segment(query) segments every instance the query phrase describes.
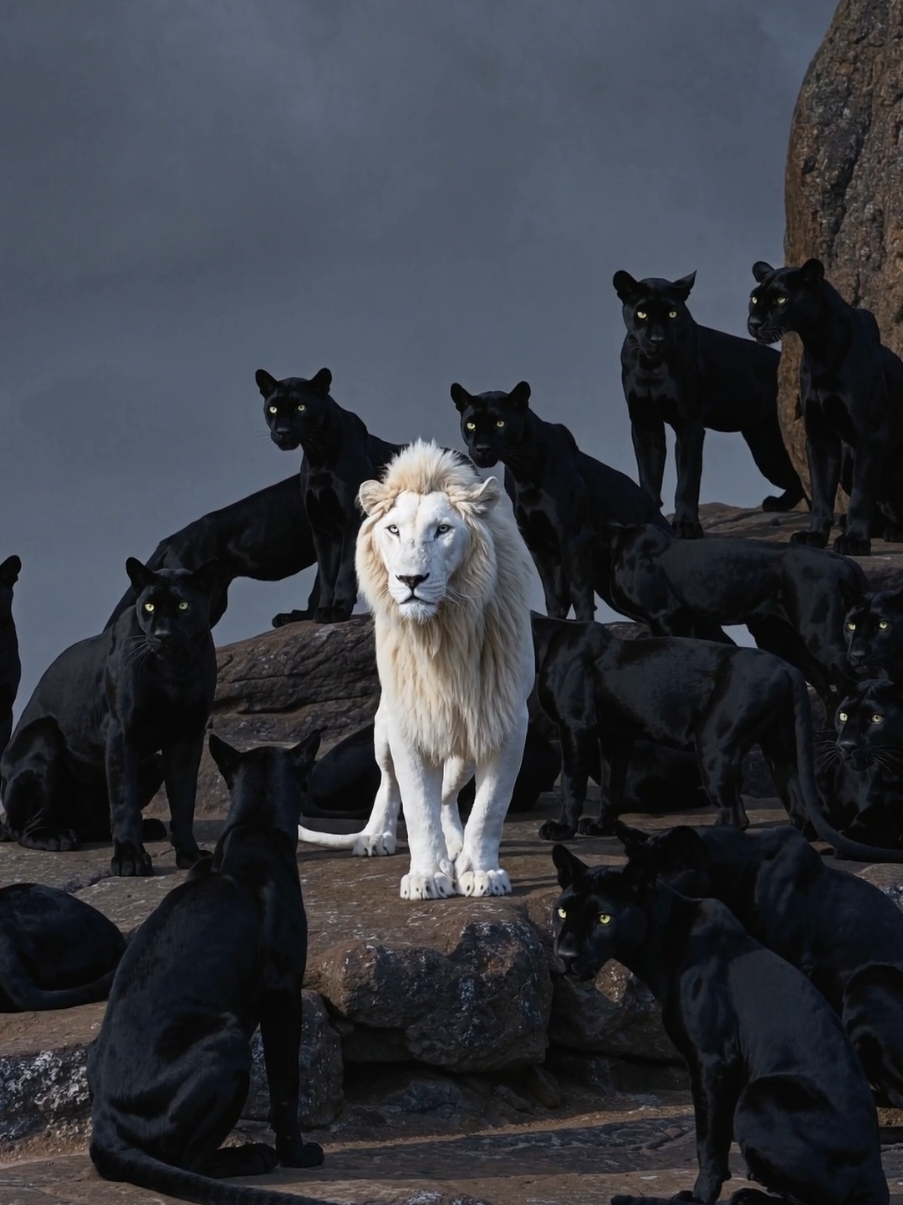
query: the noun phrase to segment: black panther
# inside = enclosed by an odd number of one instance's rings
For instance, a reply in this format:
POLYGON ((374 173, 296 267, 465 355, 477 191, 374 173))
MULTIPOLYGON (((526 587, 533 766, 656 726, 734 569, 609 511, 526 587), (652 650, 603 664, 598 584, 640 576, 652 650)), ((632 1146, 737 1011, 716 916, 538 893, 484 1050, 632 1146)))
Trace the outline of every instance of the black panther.
MULTIPOLYGON (((260 368, 254 375, 264 402, 264 415, 273 441, 282 450, 304 449, 300 472, 300 493, 310 525, 318 566, 319 596, 313 617, 319 623, 342 622, 350 617, 358 596, 354 562, 355 544, 362 517, 356 498, 362 481, 379 477, 386 464, 400 451, 402 446, 388 443, 371 434, 361 418, 338 405, 329 393, 333 376, 328 368, 321 368, 312 379, 293 377, 278 380, 260 368)), ((278 617, 283 623, 306 617, 305 613, 294 612, 278 617)))
POLYGON ((903 591, 886 590, 869 592, 865 589, 841 586, 841 599, 845 614, 843 627, 849 662, 856 673, 876 677, 886 677, 896 682, 903 682, 903 591))
POLYGON ((0 756, 8 743, 12 730, 12 713, 21 677, 21 666, 16 628, 12 610, 14 587, 21 571, 21 559, 15 555, 6 558, 0 565, 0 756))
POLYGON ((5 838, 31 848, 60 851, 78 848, 80 839, 113 839, 112 874, 145 876, 154 872, 142 840, 163 837, 160 821, 142 821, 141 812, 164 782, 171 813, 170 834, 179 868, 190 868, 202 855, 192 831, 199 764, 216 685, 217 663, 209 620, 210 603, 217 583, 217 562, 208 562, 195 570, 149 570, 132 557, 125 567, 136 594, 136 604, 101 634, 76 643, 59 655, 39 680, 0 762, 0 791, 6 813, 5 838))
POLYGON ((570 431, 563 425, 542 420, 529 406, 531 387, 523 380, 509 392, 493 391, 472 395, 458 383, 451 384, 451 396, 460 414, 461 431, 469 454, 479 468, 491 468, 500 461, 505 465, 505 487, 513 503, 518 526, 533 557, 543 584, 547 614, 564 619, 573 605, 576 618, 590 621, 595 611, 594 592, 612 606, 608 580, 610 557, 607 540, 599 535, 608 520, 626 524, 651 523, 668 532, 671 528, 647 493, 625 475, 581 451, 570 431))
POLYGON ((695 272, 674 282, 653 277, 638 281, 625 271, 617 271, 613 278, 627 332, 621 351, 622 378, 641 484, 660 507, 666 453, 665 423, 674 430, 677 474, 674 527, 679 538, 700 538, 703 534, 698 515, 705 429, 742 434, 761 473, 784 492, 779 497, 767 496, 762 503, 765 511, 791 510, 804 498, 804 490, 784 445, 777 413, 777 383, 778 353, 742 338, 696 324, 686 304, 695 280, 695 272))
POLYGON ((894 542, 903 537, 903 362, 881 342, 877 323, 871 311, 850 306, 825 278, 823 263, 811 258, 800 267, 775 268, 759 260, 752 269, 757 285, 750 296, 748 330, 762 345, 777 342, 787 331, 797 332, 802 342, 800 388, 812 493, 810 530, 793 534, 791 541, 825 547, 834 519, 834 502, 839 482, 850 497, 844 530, 833 543, 836 550, 851 555, 870 555, 873 534, 894 542))
MULTIPOLYGON (((227 609, 229 585, 239 576, 261 581, 281 581, 317 563, 311 528, 298 487, 298 475, 293 476, 260 490, 232 504, 206 514, 160 542, 145 566, 151 570, 183 568, 193 570, 208 560, 216 559, 219 567, 218 580, 211 603, 211 628, 217 624, 227 609)), ((314 617, 319 593, 319 580, 314 583, 307 609, 277 614, 273 620, 273 627, 314 617)), ((122 613, 135 605, 135 588, 129 587, 104 626, 108 629, 122 613)))

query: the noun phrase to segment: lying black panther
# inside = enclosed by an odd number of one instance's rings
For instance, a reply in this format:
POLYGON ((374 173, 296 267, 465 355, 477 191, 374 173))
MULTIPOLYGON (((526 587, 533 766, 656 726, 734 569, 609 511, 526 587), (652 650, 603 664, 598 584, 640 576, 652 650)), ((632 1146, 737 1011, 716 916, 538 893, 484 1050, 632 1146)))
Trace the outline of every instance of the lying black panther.
POLYGON ((825 278, 822 262, 809 258, 801 268, 785 267, 776 269, 759 260, 752 268, 757 284, 749 300, 748 330, 761 344, 775 343, 788 331, 796 331, 803 345, 800 375, 801 398, 812 491, 810 531, 793 533, 792 542, 825 547, 830 532, 837 486, 840 482, 850 497, 845 529, 834 542, 835 550, 852 555, 870 555, 870 536, 881 533, 886 540, 903 540, 903 474, 900 467, 903 450, 903 362, 881 342, 879 329, 871 311, 850 306, 825 278), (848 467, 842 474, 842 457, 848 467))
POLYGON ((141 812, 165 780, 171 816, 170 833, 178 867, 191 867, 202 855, 192 832, 197 779, 206 725, 214 698, 217 668, 209 621, 210 600, 216 585, 216 562, 208 562, 195 570, 149 570, 133 557, 125 563, 138 602, 110 628, 63 651, 43 674, 20 718, 15 733, 0 763, 0 789, 6 814, 5 839, 17 839, 24 847, 66 851, 109 830, 113 841, 112 873, 116 875, 146 875, 154 872, 142 838, 160 838, 160 821, 142 821, 141 812))
POLYGON ((728 906, 752 937, 804 972, 839 1014, 870 1081, 888 1104, 903 1108, 903 913, 883 891, 860 877, 828 866, 801 834, 788 825, 743 832, 727 827, 675 828, 651 835, 618 822, 614 831, 632 861, 644 857, 654 865, 660 879, 688 897, 715 897, 728 906))
POLYGON ((509 393, 497 391, 473 395, 454 382, 449 392, 461 416, 461 433, 475 465, 488 469, 501 461, 505 466, 505 488, 512 500, 518 526, 533 557, 543 584, 547 614, 565 619, 572 605, 577 619, 591 620, 595 611, 594 593, 610 603, 608 582, 609 558, 607 539, 599 538, 602 525, 611 520, 625 524, 652 523, 666 531, 671 529, 648 494, 625 475, 580 451, 570 431, 562 425, 545 421, 529 408, 530 386, 523 380, 509 393))
POLYGON ((0 756, 8 743, 12 730, 12 712, 21 676, 21 666, 15 622, 12 612, 13 590, 21 570, 21 559, 17 556, 9 556, 0 565, 0 756))
MULTIPOLYGON (((401 448, 369 433, 362 419, 338 405, 329 393, 333 374, 324 367, 310 379, 293 377, 278 380, 262 369, 255 373, 256 384, 264 400, 264 415, 274 443, 282 450, 303 449, 300 477, 300 493, 309 520, 318 565, 319 597, 314 616, 318 623, 340 622, 350 618, 358 596, 354 560, 356 537, 363 517, 356 501, 362 481, 379 477, 383 468, 401 448)), ((307 617, 303 612, 292 612, 280 617, 283 623, 307 617)))
POLYGON ((302 989, 307 953, 307 924, 296 859, 297 825, 319 737, 316 732, 291 750, 267 746, 240 753, 212 734, 208 747, 231 792, 231 807, 212 858, 206 858, 158 906, 133 937, 117 972, 99 1035, 89 1051, 87 1074, 94 1122, 89 1155, 101 1176, 186 1200, 239 1205, 311 1199, 217 1184, 211 1178, 264 1174, 281 1165, 313 1168, 324 1161, 321 1146, 303 1141, 298 1122, 302 989), (260 1023, 270 1097, 269 1122, 275 1133, 275 1148, 259 1143, 221 1147, 240 1117, 250 1084, 252 1034, 260 1023))
POLYGON ((779 353, 742 338, 696 324, 686 305, 695 280, 695 272, 674 282, 654 277, 638 281, 625 271, 615 272, 612 283, 623 305, 622 312, 627 332, 621 351, 622 381, 630 418, 640 483, 660 507, 666 452, 665 423, 675 431, 677 472, 674 526, 677 537, 698 538, 703 535, 698 513, 705 429, 741 433, 762 475, 785 492, 779 497, 767 496, 762 504, 765 511, 790 510, 804 498, 803 487, 784 446, 777 409, 779 353))
MULTIPOLYGON (((211 601, 211 628, 217 624, 227 609, 229 585, 239 576, 261 581, 282 581, 317 563, 311 529, 298 487, 298 475, 289 478, 258 491, 226 507, 210 512, 159 543, 146 565, 151 570, 184 568, 194 570, 208 560, 217 559, 219 579, 211 601)), ((317 605, 320 584, 317 578, 310 596, 307 610, 276 614, 273 620, 274 627, 301 619, 312 619, 317 605)), ((108 629, 136 600, 135 590, 130 586, 104 626, 108 629)))
POLYGON ((831 688, 839 671, 842 677, 853 678, 843 632, 844 610, 842 590, 856 592, 866 587, 865 575, 858 563, 824 550, 737 538, 708 538, 700 542, 680 541, 648 525, 634 528, 610 528, 612 598, 618 610, 648 625, 655 636, 692 636, 730 642, 720 625, 745 624, 759 647, 776 654, 803 672, 832 713, 837 701, 831 688))
POLYGON ((876 677, 887 677, 894 681, 903 682, 903 591, 884 590, 870 592, 841 585, 841 598, 845 613, 844 630, 848 659, 856 673, 876 677))
POLYGON ((898 850, 903 849, 903 691, 893 682, 882 679, 861 682, 854 693, 841 700, 834 718, 834 729, 820 734, 816 746, 817 783, 835 826, 844 836, 869 845, 898 850))
POLYGON ((543 710, 558 726, 562 752, 561 811, 557 821, 545 821, 538 834, 545 840, 569 839, 579 832, 598 835, 610 834, 614 820, 622 809, 623 784, 634 738, 641 736, 682 748, 692 743, 696 751, 702 785, 718 812, 718 823, 746 828, 749 822, 740 795, 742 757, 757 742, 770 769, 778 795, 796 827, 814 832, 847 857, 872 861, 903 862, 903 853, 873 848, 839 834, 830 823, 815 785, 811 710, 805 680, 799 672, 779 658, 761 650, 683 638, 619 640, 599 624, 534 617, 533 631, 538 671, 538 697, 543 710), (586 797, 587 776, 597 749, 610 766, 610 786, 598 821, 579 817, 586 797))
MULTIPOLYGON (((562 846, 555 846, 553 856, 562 892, 553 909, 555 952, 570 974, 587 981, 613 958, 641 979, 661 1005, 663 1026, 689 1069, 696 1127, 698 1175, 691 1193, 677 1197, 694 1205, 713 1205, 728 1178, 731 1141, 737 1141, 752 1178, 775 1197, 747 1188, 730 1199, 738 1205, 886 1205, 889 1193, 881 1164, 877 1116, 863 1069, 839 1020, 815 987, 794 967, 753 939, 720 900, 689 899, 656 879, 655 861, 639 857, 620 869, 588 867, 562 846)), ((659 1205, 660 1198, 615 1196, 611 1205, 659 1205)))
POLYGON ((62 1009, 106 999, 117 966, 125 949, 125 939, 116 926, 93 907, 65 892, 48 886, 18 882, 0 889, 0 1013, 62 1009))

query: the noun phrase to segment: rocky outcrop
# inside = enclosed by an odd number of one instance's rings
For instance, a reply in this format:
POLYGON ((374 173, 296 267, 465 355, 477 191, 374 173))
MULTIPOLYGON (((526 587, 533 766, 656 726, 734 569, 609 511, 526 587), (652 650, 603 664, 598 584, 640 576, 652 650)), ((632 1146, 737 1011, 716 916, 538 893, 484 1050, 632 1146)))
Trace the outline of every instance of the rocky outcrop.
MULTIPOLYGON (((903 10, 895 0, 841 0, 831 25, 804 78, 792 121, 785 179, 785 264, 799 264, 811 256, 823 260, 830 281, 850 303, 874 312, 886 344, 899 354, 903 351, 903 157, 900 150, 900 133, 903 123, 903 10)), ((799 341, 790 335, 782 355, 780 409, 785 438, 797 469, 808 479, 804 436, 798 410, 799 341)))

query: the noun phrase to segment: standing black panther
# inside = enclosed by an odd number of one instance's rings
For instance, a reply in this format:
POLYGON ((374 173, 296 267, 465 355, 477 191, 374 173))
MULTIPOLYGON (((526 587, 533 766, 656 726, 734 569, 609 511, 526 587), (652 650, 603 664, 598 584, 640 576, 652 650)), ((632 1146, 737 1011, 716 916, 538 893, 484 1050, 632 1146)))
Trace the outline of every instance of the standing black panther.
POLYGON ((850 555, 869 555, 871 535, 882 534, 886 540, 900 541, 903 534, 903 362, 881 343, 879 330, 872 312, 850 306, 825 278, 822 262, 809 258, 801 268, 785 267, 775 269, 760 260, 752 266, 757 285, 749 299, 748 330, 762 344, 776 343, 788 331, 796 331, 804 345, 799 376, 812 494, 810 531, 794 533, 791 541, 825 547, 834 519, 833 508, 839 482, 850 497, 845 530, 834 542, 835 550, 850 555))
POLYGON ((705 429, 741 433, 761 474, 784 491, 780 497, 768 496, 763 500, 763 510, 791 510, 805 495, 783 442, 777 411, 777 353, 727 333, 697 325, 685 304, 695 281, 695 272, 677 281, 649 278, 637 281, 625 271, 617 271, 613 279, 627 330, 621 353, 622 381, 629 411, 640 482, 660 506, 666 452, 665 423, 675 431, 677 471, 674 528, 680 538, 698 538, 703 535, 698 513, 705 429))
POLYGON ((21 559, 14 555, 5 559, 0 566, 0 756, 7 745, 12 729, 12 712, 21 676, 21 666, 16 628, 12 612, 13 590, 21 570, 21 559))

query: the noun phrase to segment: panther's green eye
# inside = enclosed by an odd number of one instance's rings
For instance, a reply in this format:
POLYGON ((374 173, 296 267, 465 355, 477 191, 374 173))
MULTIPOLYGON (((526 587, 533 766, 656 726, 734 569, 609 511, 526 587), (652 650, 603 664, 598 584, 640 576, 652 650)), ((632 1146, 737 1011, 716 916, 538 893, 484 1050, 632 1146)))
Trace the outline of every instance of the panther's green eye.
POLYGON ((610 914, 602 913, 599 917, 599 923, 602 925, 606 925, 610 924, 612 918, 610 914))
POLYGON ((475 422, 469 421, 465 423, 466 430, 476 430, 476 426, 475 422))
POLYGON ((841 723, 847 722, 848 718, 848 714, 845 712, 839 712, 838 717, 841 723))
POLYGON ((505 427, 506 421, 500 419, 496 421, 496 427, 500 429, 505 427))
POLYGON ((876 725, 883 723, 884 716, 878 713, 874 713, 871 717, 871 722, 876 725))
POLYGON ((639 309, 636 313, 636 317, 641 320, 645 320, 647 316, 647 312, 639 309))
POLYGON ((787 301, 787 296, 781 296, 776 299, 776 304, 780 305, 784 305, 787 301))
POLYGON ((300 412, 305 412, 308 406, 304 403, 299 403, 296 409, 300 412))
POLYGON ((758 303, 758 299, 757 295, 754 294, 750 296, 750 301, 752 305, 756 305, 758 303))
POLYGON ((178 611, 185 612, 189 610, 189 604, 186 600, 181 600, 178 604, 178 611))
POLYGON ((849 631, 856 631, 856 622, 848 622, 847 627, 849 631))
POLYGON ((883 631, 888 629, 890 625, 888 621, 882 620, 878 623, 879 630, 883 631))
POLYGON ((677 316, 677 311, 675 310, 671 310, 673 311, 669 311, 668 315, 669 319, 675 319, 677 316))
POLYGON ((148 602, 144 604, 144 610, 149 613, 153 613, 155 608, 153 603, 148 602))
POLYGON ((270 405, 268 408, 270 414, 276 414, 279 408, 275 405, 270 405))
POLYGON ((566 909, 562 908, 558 908, 557 913, 559 918, 565 919, 567 915, 566 909))

